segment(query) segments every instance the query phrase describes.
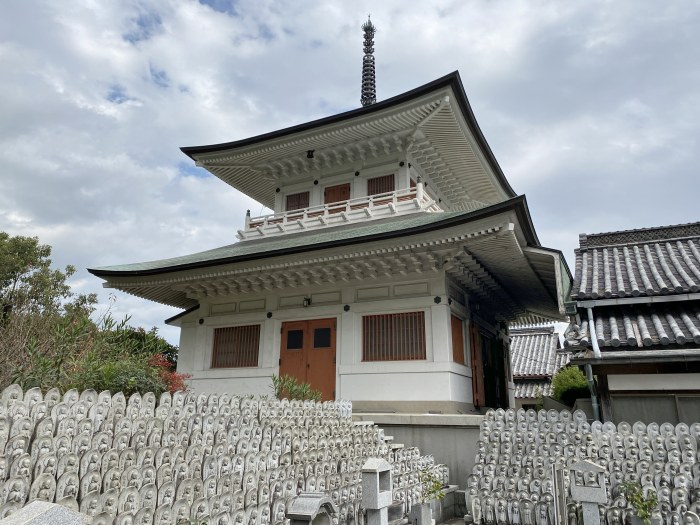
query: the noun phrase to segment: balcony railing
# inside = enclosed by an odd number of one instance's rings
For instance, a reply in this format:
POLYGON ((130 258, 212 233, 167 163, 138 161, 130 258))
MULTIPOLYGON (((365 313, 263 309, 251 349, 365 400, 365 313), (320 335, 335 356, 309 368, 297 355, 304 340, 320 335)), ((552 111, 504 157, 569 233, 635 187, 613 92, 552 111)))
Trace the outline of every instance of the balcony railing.
POLYGON ((443 210, 423 191, 422 182, 414 188, 404 189, 386 193, 357 198, 339 202, 296 210, 292 210, 253 218, 246 216, 246 229, 238 231, 238 238, 242 240, 258 238, 327 227, 416 212, 438 212, 443 210))

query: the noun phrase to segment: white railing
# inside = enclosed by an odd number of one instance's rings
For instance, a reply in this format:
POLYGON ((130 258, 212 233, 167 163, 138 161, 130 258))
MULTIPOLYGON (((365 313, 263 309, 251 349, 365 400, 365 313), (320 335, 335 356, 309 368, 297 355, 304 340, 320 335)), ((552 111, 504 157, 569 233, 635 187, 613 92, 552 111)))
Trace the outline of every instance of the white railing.
POLYGON ((263 236, 277 235, 371 219, 421 211, 434 212, 443 210, 423 191, 423 184, 419 183, 415 188, 405 189, 323 205, 319 205, 297 210, 293 210, 252 218, 246 215, 245 230, 239 230, 238 235, 239 239, 259 238, 263 236))

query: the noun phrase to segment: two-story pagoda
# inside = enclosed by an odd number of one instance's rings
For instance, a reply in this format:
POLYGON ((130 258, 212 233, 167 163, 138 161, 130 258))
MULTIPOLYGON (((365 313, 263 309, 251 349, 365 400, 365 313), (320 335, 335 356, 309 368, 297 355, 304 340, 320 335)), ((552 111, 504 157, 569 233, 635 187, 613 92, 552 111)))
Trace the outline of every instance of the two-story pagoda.
POLYGON ((91 269, 110 286, 149 300, 187 309, 166 322, 181 327, 178 371, 192 374, 193 390, 269 394, 272 374, 290 374, 322 391, 325 399, 351 399, 358 410, 466 412, 481 407, 513 404, 507 330, 508 322, 535 322, 563 317, 562 293, 567 294, 571 277, 561 252, 540 246, 524 197, 515 194, 499 167, 474 118, 457 72, 406 93, 345 113, 236 142, 182 149, 190 158, 229 185, 275 211, 263 217, 246 216, 244 229, 238 231, 238 242, 201 253, 157 261, 91 269))

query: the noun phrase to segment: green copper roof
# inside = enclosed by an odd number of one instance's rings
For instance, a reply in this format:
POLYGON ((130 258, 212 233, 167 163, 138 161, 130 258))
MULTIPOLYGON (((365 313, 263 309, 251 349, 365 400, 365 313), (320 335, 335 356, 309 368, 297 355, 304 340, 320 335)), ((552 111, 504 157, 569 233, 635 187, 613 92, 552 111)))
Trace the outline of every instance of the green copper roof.
POLYGON ((475 211, 461 212, 418 213, 389 219, 374 220, 337 227, 330 227, 313 231, 282 235, 256 240, 248 240, 210 250, 183 256, 153 261, 111 266, 89 269, 90 273, 98 276, 139 275, 152 274, 263 258, 281 254, 296 253, 330 247, 373 241, 385 237, 389 238, 443 228, 505 211, 513 208, 525 214, 527 226, 521 222, 525 230, 532 232, 531 238, 534 245, 539 245, 531 225, 523 197, 516 197, 507 201, 475 211))

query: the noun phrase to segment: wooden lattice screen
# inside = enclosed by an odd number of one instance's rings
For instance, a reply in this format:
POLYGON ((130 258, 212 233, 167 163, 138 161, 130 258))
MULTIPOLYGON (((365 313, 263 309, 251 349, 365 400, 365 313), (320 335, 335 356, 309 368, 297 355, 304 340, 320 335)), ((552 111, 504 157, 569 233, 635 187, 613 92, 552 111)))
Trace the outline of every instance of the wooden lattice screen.
POLYGON ((308 208, 309 206, 309 191, 294 194, 290 194, 286 196, 286 211, 308 208))
POLYGON ((408 312, 393 314, 371 315, 363 316, 363 361, 381 361, 422 360, 426 358, 425 318, 424 312, 408 312))
POLYGON ((221 368, 254 367, 258 366, 258 361, 260 334, 260 325, 248 325, 244 326, 239 326, 214 329, 214 339, 212 359, 212 368, 221 368))
POLYGON ((373 178, 367 180, 367 195, 374 195, 392 192, 395 190, 395 186, 394 175, 392 174, 390 175, 373 178))

